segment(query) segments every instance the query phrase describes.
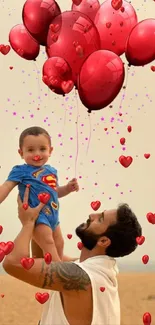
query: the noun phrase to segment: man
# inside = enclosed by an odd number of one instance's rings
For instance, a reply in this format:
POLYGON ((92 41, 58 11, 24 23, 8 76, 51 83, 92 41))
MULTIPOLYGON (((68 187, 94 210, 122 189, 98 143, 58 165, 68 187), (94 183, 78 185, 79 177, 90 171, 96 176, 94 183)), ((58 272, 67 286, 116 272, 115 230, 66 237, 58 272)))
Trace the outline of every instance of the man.
MULTIPOLYGON (((76 228, 76 233, 83 245, 79 261, 75 262, 53 262, 49 265, 46 264, 43 258, 37 258, 32 268, 26 271, 20 263, 21 258, 30 256, 30 245, 36 220, 40 211, 44 207, 41 202, 38 207, 32 209, 29 207, 26 212, 23 208, 21 200, 18 197, 19 217, 23 226, 22 229, 14 241, 14 250, 4 259, 3 266, 6 272, 12 276, 37 287, 51 290, 50 299, 46 302, 40 325, 120 325, 120 306, 117 281, 117 269, 114 257, 121 257, 131 253, 137 248, 136 238, 141 236, 142 230, 137 218, 131 210, 128 205, 124 204, 119 206, 117 210, 110 210, 99 213, 98 212, 90 215, 87 221, 76 228)), ((26 189, 24 201, 28 201, 28 193, 29 189, 26 189)))

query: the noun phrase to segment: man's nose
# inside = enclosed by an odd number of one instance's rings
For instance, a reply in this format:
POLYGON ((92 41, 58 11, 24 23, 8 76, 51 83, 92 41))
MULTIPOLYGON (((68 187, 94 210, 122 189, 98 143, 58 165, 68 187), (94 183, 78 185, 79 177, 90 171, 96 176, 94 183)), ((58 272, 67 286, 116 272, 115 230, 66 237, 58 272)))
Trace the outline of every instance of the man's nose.
POLYGON ((90 214, 89 217, 90 221, 94 221, 96 217, 96 215, 94 214, 90 214))

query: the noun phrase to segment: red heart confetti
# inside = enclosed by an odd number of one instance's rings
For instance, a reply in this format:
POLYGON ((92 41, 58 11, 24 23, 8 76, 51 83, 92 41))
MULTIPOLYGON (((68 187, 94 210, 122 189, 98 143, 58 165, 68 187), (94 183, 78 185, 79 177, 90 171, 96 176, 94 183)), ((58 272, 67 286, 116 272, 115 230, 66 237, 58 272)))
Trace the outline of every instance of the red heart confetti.
POLYGON ((3 294, 1 294, 1 296, 3 299, 5 295, 3 294))
POLYGON ((148 153, 146 154, 144 154, 144 156, 146 159, 150 158, 150 154, 148 153))
POLYGON ((3 55, 7 55, 10 51, 11 47, 8 45, 1 44, 0 47, 0 51, 3 55))
POLYGON ((124 137, 120 139, 120 144, 123 145, 124 145, 126 140, 125 139, 124 137))
POLYGON ((72 234, 67 234, 67 238, 70 239, 72 238, 72 234))
POLYGON ((4 251, 0 249, 0 262, 2 262, 3 258, 4 260, 5 255, 4 251))
POLYGON ((73 4, 75 4, 77 6, 81 4, 82 0, 72 0, 73 4))
POLYGON ((139 236, 141 237, 137 237, 136 240, 136 241, 138 245, 142 245, 145 241, 145 237, 143 236, 139 236))
POLYGON ((121 9, 123 2, 123 0, 112 0, 111 3, 111 7, 112 5, 113 9, 117 10, 121 9))
POLYGON ((152 212, 148 212, 150 213, 147 213, 146 217, 147 217, 148 222, 152 224, 155 224, 155 214, 152 213, 152 212))
POLYGON ((26 187, 29 188, 31 187, 31 184, 27 184, 26 187))
POLYGON ((122 166, 126 168, 128 168, 131 164, 133 160, 134 159, 130 156, 126 156, 128 157, 122 155, 122 156, 119 157, 119 161, 122 166))
POLYGON ((123 8, 122 6, 120 10, 122 11, 120 12, 122 12, 126 11, 125 10, 124 6, 123 8))
POLYGON ((110 23, 112 22, 107 22, 106 25, 107 28, 110 28, 112 24, 110 23))
POLYGON ((154 73, 155 71, 155 66, 151 66, 151 69, 154 73))
POLYGON ((50 30, 55 33, 57 33, 58 32, 60 28, 59 24, 51 24, 50 26, 50 30))
POLYGON ((105 291, 105 287, 100 287, 100 291, 103 292, 105 291))
POLYGON ((144 255, 142 258, 142 260, 143 264, 147 264, 149 260, 149 256, 148 255, 144 255))
POLYGON ((78 242, 77 245, 78 249, 81 250, 82 250, 83 246, 82 242, 78 242))
POLYGON ((14 243, 10 241, 6 243, 2 242, 0 242, 0 249, 6 254, 4 255, 9 255, 7 254, 11 253, 11 251, 12 251, 14 247, 14 243))
POLYGON ((23 257, 25 258, 22 258, 20 262, 23 267, 28 270, 31 269, 34 264, 34 259, 33 258, 29 258, 23 257))
POLYGON ((48 193, 41 193, 37 195, 39 196, 38 197, 39 201, 43 203, 44 204, 45 204, 49 201, 50 197, 50 194, 48 193))
POLYGON ((143 316, 143 324, 146 325, 151 325, 151 314, 148 312, 146 312, 143 316))
POLYGON ((40 303, 43 304, 49 299, 49 293, 41 293, 37 292, 35 295, 36 300, 40 303))
POLYGON ((100 208, 101 204, 101 202, 99 201, 93 201, 92 203, 91 201, 91 206, 94 211, 96 211, 100 208))
POLYGON ((13 68, 13 66, 10 66, 9 69, 12 70, 13 68))
POLYGON ((132 131, 132 127, 130 126, 128 126, 127 129, 129 133, 132 131))
POLYGON ((28 203, 23 203, 22 207, 23 207, 24 210, 27 210, 28 208, 28 203))
POLYGON ((45 259, 46 264, 50 264, 52 261, 52 255, 50 253, 46 253, 44 256, 44 261, 45 259))
POLYGON ((0 224, 0 235, 2 233, 3 229, 3 228, 0 224))

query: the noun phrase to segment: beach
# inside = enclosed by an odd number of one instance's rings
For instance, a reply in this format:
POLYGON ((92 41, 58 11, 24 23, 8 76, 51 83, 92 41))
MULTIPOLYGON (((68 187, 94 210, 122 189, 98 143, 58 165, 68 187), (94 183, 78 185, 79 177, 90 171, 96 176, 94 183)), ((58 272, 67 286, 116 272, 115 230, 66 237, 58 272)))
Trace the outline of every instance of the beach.
MULTIPOLYGON (((0 325, 37 325, 40 318, 43 307, 35 298, 35 292, 45 292, 47 291, 29 285, 15 279, 8 275, 0 275, 0 325)), ((152 316, 152 325, 155 324, 155 273, 142 273, 120 273, 118 277, 120 299, 121 301, 121 325, 143 325, 143 314, 148 311, 152 316)), ((49 325, 55 325, 54 323, 49 325)))

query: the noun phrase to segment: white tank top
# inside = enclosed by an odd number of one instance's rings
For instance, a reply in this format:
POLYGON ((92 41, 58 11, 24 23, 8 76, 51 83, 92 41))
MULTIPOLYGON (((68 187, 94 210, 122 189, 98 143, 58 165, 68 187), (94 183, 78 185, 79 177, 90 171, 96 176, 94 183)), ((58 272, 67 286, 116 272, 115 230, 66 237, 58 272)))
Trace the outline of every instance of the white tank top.
MULTIPOLYGON (((115 259, 111 258, 107 256, 96 256, 81 262, 78 261, 74 262, 88 274, 90 278, 92 287, 93 303, 93 310, 92 321, 90 325, 120 325, 120 302, 118 292, 118 285, 116 275, 117 277, 118 270, 115 259), (105 291, 103 293, 100 289, 105 287, 105 291)), ((44 308, 40 325, 70 325, 68 321, 65 316, 59 292, 55 291, 50 291, 50 297, 46 304, 44 308)))

